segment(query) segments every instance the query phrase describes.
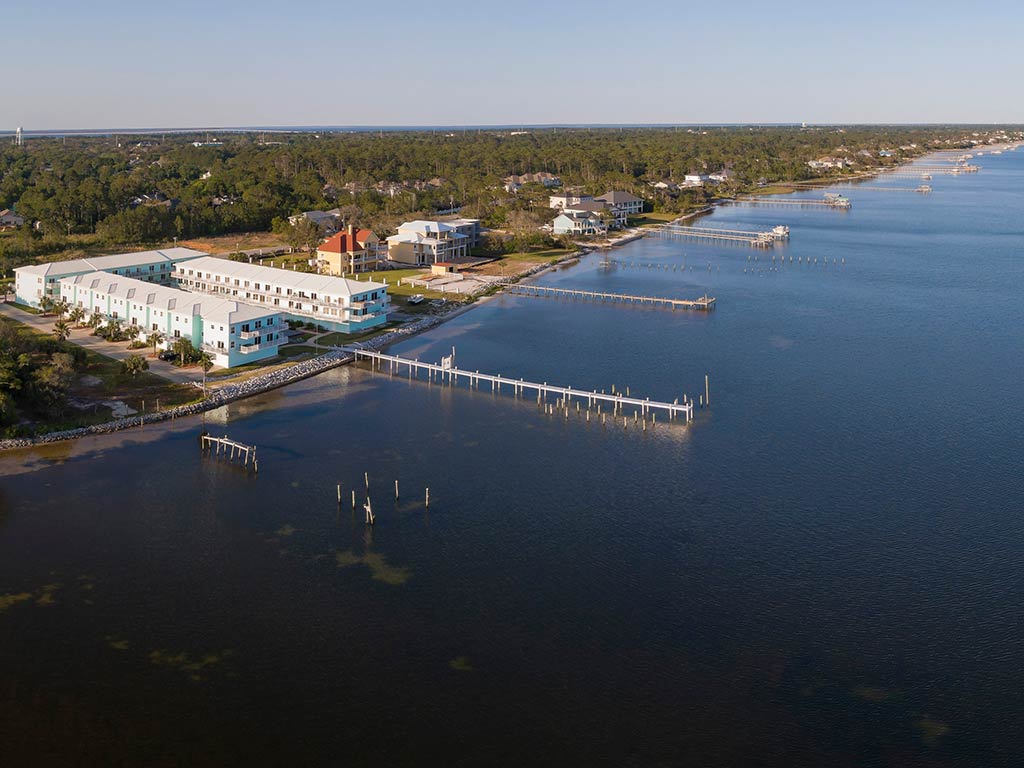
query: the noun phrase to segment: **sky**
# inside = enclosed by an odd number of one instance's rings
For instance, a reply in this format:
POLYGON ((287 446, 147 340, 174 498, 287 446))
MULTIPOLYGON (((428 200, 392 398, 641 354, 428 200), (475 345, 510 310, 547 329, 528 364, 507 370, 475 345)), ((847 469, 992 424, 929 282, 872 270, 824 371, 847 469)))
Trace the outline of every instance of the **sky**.
POLYGON ((293 3, 264 0, 143 3, 119 0, 11 2, 0 16, 0 42, 8 72, 0 99, 0 129, 66 129, 345 125, 510 125, 604 123, 1024 123, 1021 77, 1024 68, 1024 7, 1019 5, 906 0, 671 2, 492 0, 438 2, 322 0, 293 3))

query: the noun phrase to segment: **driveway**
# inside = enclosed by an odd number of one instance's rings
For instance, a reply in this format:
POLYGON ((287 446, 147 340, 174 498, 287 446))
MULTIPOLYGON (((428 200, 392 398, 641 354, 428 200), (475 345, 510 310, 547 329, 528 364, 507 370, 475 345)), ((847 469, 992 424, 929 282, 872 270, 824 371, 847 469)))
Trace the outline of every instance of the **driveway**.
MULTIPOLYGON (((146 349, 128 350, 126 342, 115 343, 109 342, 100 337, 91 335, 91 329, 73 329, 68 341, 99 354, 118 360, 122 360, 133 354, 149 355, 146 349)), ((146 356, 150 372, 176 383, 185 384, 202 381, 203 376, 202 369, 198 366, 188 369, 181 369, 167 362, 146 356)), ((45 316, 32 314, 4 303, 0 303, 0 313, 46 334, 52 334, 56 317, 52 315, 45 316)))

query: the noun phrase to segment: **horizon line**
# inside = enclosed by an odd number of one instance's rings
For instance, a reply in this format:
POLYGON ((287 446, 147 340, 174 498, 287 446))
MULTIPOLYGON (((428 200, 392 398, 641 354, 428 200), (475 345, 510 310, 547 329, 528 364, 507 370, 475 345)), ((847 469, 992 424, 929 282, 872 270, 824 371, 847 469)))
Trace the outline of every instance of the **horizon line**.
MULTIPOLYGON (((338 132, 405 131, 537 130, 593 128, 603 129, 684 128, 773 127, 829 128, 842 127, 879 127, 1022 128, 1024 123, 1003 122, 911 122, 893 121, 871 122, 807 122, 803 121, 751 122, 708 122, 668 123, 664 122, 602 123, 575 123, 569 122, 537 123, 449 124, 419 125, 410 124, 300 125, 178 126, 159 127, 45 128, 21 128, 22 136, 101 135, 123 133, 145 134, 154 133, 184 133, 207 132, 230 133, 265 132, 281 133, 338 132)), ((15 136, 18 128, 0 129, 0 136, 15 136)))

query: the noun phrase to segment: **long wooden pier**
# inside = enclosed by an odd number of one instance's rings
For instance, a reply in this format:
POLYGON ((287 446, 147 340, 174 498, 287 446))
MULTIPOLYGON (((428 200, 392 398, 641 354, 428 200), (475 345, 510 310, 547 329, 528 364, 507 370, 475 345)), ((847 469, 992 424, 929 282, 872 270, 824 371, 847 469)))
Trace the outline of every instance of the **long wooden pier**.
POLYGON ((770 230, 761 232, 688 226, 670 223, 647 228, 646 232, 653 232, 662 237, 673 237, 744 243, 756 247, 769 247, 777 242, 789 239, 789 228, 785 226, 777 226, 770 230))
MULTIPOLYGON (((564 409, 567 414, 574 401, 578 408, 585 403, 589 420, 590 410, 596 408, 598 416, 621 415, 626 407, 634 408, 634 418, 652 416, 659 411, 668 416, 669 420, 680 418, 686 423, 693 418, 694 403, 684 395, 682 401, 667 402, 635 397, 619 392, 607 393, 553 385, 460 369, 454 366, 454 353, 437 364, 390 355, 376 351, 351 347, 356 360, 370 360, 375 370, 387 369, 393 374, 401 374, 403 367, 409 377, 425 372, 430 380, 453 384, 464 381, 473 389, 479 389, 481 383, 490 383, 492 392, 500 393, 503 386, 510 388, 516 397, 525 396, 527 392, 536 393, 537 404, 545 406, 551 412, 564 409), (558 402, 551 404, 547 403, 547 397, 554 395, 558 402), (602 411, 602 405, 611 406, 608 413, 602 411)), ((705 377, 705 393, 699 397, 702 405, 710 395, 705 377)))
POLYGON ((242 460, 243 466, 248 467, 251 457, 253 472, 258 472, 258 466, 255 446, 248 446, 229 439, 226 435, 222 437, 215 437, 205 433, 200 436, 201 452, 233 462, 237 459, 242 460))
POLYGON ((923 184, 917 187, 895 187, 867 185, 851 185, 850 189, 855 190, 880 191, 903 192, 929 193, 933 191, 929 185, 923 184))
POLYGON ((715 298, 705 295, 699 298, 691 300, 601 292, 517 283, 504 285, 506 292, 513 294, 531 296, 554 296, 602 301, 635 305, 643 305, 670 309, 709 310, 715 307, 715 298))
POLYGON ((766 197, 757 197, 745 196, 735 198, 729 201, 735 204, 778 206, 810 207, 840 209, 848 209, 852 207, 850 201, 841 195, 826 195, 823 200, 807 199, 781 199, 776 196, 766 197))

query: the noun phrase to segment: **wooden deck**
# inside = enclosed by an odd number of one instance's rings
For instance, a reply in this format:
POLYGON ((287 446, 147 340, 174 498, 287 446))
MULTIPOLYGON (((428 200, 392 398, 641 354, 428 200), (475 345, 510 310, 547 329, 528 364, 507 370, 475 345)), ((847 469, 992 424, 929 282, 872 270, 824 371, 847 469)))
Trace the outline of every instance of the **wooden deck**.
MULTIPOLYGON (((464 380, 472 389, 479 389, 481 384, 490 384, 492 392, 501 393, 503 386, 511 390, 515 397, 526 396, 527 392, 535 394, 537 403, 551 413, 564 411, 567 417, 571 406, 575 402, 578 411, 585 403, 588 422, 591 410, 596 409, 598 417, 622 416, 626 407, 634 409, 634 424, 642 416, 645 420, 660 411, 671 420, 682 419, 684 424, 693 418, 694 402, 685 396, 672 402, 658 401, 647 398, 630 397, 628 393, 608 393, 528 381, 497 375, 459 369, 453 365, 454 353, 440 364, 428 363, 369 350, 349 348, 357 360, 369 360, 375 370, 401 375, 404 369, 409 378, 426 372, 429 381, 454 385, 464 380), (549 395, 557 398, 555 403, 547 403, 549 395), (602 405, 609 406, 611 411, 602 412, 602 405)), ((702 403, 708 392, 700 397, 702 403)))
POLYGON ((571 298, 633 305, 650 306, 675 310, 676 309, 699 310, 707 311, 714 308, 716 299, 705 295, 696 299, 680 299, 601 292, 517 283, 504 285, 505 291, 511 294, 540 297, 547 296, 571 298))

